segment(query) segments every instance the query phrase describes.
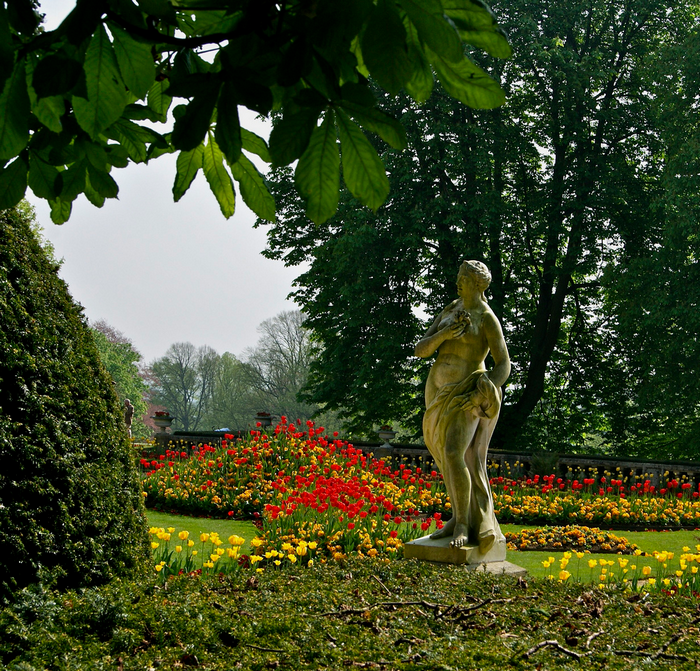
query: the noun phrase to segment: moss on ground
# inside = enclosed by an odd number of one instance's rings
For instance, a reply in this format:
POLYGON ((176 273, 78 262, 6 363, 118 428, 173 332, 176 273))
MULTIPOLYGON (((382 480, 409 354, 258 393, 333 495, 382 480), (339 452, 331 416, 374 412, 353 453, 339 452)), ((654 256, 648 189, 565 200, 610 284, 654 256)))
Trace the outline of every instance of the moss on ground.
POLYGON ((21 593, 15 604, 0 611, 0 658, 7 668, 23 669, 167 669, 193 667, 215 670, 288 668, 293 669, 490 669, 693 669, 700 658, 698 599, 675 595, 642 595, 546 581, 476 575, 458 567, 402 561, 387 565, 362 562, 258 573, 246 571, 227 579, 176 578, 159 587, 155 581, 115 582, 107 586, 60 594, 31 588, 21 593))

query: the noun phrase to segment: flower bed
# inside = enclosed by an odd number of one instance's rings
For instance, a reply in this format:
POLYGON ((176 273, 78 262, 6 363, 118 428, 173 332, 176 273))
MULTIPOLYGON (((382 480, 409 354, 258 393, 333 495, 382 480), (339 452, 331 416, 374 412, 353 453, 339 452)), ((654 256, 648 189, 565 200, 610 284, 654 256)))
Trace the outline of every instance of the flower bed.
MULTIPOLYGON (((189 451, 168 451, 154 459, 142 459, 143 484, 147 507, 195 515, 255 520, 263 528, 267 552, 278 551, 284 544, 317 543, 326 557, 341 557, 353 552, 382 557, 393 557, 406 541, 429 532, 450 515, 450 505, 441 475, 399 462, 374 459, 310 423, 304 426, 282 420, 277 427, 253 430, 245 439, 227 435, 220 448, 204 445, 189 451)), ((671 481, 657 491, 646 479, 629 482, 621 478, 557 478, 552 477, 491 478, 495 511, 500 522, 554 526, 579 525, 600 527, 634 525, 650 528, 694 527, 700 525, 700 501, 691 483, 671 481)))
POLYGON ((633 554, 640 548, 623 537, 619 537, 609 532, 602 531, 598 528, 592 528, 576 526, 550 527, 531 529, 523 529, 519 533, 505 532, 508 550, 519 551, 552 551, 559 552, 569 550, 583 551, 589 553, 602 553, 633 554))

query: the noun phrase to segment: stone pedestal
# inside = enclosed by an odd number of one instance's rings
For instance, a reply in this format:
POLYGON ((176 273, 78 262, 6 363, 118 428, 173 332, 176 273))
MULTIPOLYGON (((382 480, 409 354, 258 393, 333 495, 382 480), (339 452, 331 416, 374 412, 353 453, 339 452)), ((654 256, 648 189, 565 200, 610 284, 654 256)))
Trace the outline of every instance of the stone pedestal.
POLYGON ((505 539, 497 540, 488 552, 481 553, 478 546, 469 545, 456 548, 451 546, 452 537, 436 539, 431 539, 429 535, 404 544, 404 557, 426 561, 456 564, 463 564, 467 570, 482 571, 499 575, 504 574, 519 576, 527 575, 527 570, 506 561, 506 544, 505 539))
POLYGON ((404 557, 409 558, 415 558, 421 560, 457 564, 479 564, 505 561, 506 555, 506 544, 505 539, 497 540, 486 553, 481 553, 478 546, 468 545, 457 548, 451 546, 452 537, 433 539, 428 535, 404 544, 404 557))

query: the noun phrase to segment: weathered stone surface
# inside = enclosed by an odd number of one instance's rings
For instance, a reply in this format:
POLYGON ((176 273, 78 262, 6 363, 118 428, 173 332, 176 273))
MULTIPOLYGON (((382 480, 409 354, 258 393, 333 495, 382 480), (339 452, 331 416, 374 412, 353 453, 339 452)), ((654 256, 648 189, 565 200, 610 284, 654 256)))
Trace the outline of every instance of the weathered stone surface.
POLYGON ((452 537, 432 539, 429 535, 410 542, 404 545, 404 557, 409 558, 415 558, 420 560, 447 563, 476 565, 494 562, 504 562, 506 557, 506 545, 505 540, 497 540, 490 550, 485 553, 481 553, 478 546, 466 545, 456 548, 451 545, 452 537))
POLYGON ((527 569, 507 561, 501 562, 493 562, 482 564, 477 564, 467 565, 466 569, 472 571, 490 573, 496 575, 509 575, 517 577, 524 577, 528 573, 527 569))

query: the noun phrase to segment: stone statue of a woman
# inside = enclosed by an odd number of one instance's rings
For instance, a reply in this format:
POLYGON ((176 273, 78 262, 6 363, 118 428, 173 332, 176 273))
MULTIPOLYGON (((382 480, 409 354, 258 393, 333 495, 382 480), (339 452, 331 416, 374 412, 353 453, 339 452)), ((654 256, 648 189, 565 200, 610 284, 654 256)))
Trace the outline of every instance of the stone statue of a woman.
POLYGON ((496 541, 504 540, 495 516, 487 469, 487 450, 499 414, 502 397, 502 386, 510 374, 510 360, 499 322, 484 297, 492 276, 486 266, 478 261, 464 261, 460 267, 457 279, 457 290, 459 297, 442 310, 415 349, 416 356, 424 358, 439 354, 430 372, 425 389, 426 412, 422 423, 425 441, 443 476, 452 506, 453 517, 430 538, 452 537, 451 547, 478 546, 480 555, 485 555, 496 541), (495 364, 492 370, 486 372, 485 359, 490 350, 495 364))

